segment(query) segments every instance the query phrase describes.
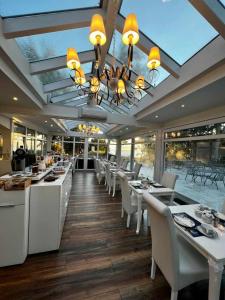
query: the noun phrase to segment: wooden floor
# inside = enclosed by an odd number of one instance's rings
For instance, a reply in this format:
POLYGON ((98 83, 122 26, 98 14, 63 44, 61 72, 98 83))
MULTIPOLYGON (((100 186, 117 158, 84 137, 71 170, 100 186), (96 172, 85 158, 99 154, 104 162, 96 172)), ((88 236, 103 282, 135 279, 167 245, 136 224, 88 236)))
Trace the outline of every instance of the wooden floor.
MULTIPOLYGON (((149 276, 151 252, 151 241, 146 224, 146 220, 139 236, 135 234, 135 221, 134 219, 130 230, 126 229, 125 224, 126 220, 120 219, 121 205, 120 194, 115 198, 109 197, 103 185, 98 185, 94 173, 85 173, 79 172, 74 175, 73 186, 61 246, 58 252, 29 256, 24 264, 20 266, 9 267, 0 269, 0 300, 30 300, 34 299, 93 300, 135 300, 143 299, 156 300, 170 300, 170 289, 162 274, 158 271, 154 282, 150 280, 149 276)), ((201 282, 183 290, 179 295, 179 300, 207 300, 207 282, 201 282)), ((225 300, 223 292, 220 300, 225 300)))

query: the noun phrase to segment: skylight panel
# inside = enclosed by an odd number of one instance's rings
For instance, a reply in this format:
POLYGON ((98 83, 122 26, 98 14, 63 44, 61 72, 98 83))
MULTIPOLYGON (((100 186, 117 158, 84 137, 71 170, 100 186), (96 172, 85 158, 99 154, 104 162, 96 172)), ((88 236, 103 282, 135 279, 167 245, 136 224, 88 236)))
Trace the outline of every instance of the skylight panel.
MULTIPOLYGON (((142 51, 137 47, 135 45, 134 49, 133 58, 133 71, 138 75, 142 75, 144 76, 146 81, 148 81, 149 75, 149 70, 147 66, 148 56, 142 51)), ((114 43, 114 38, 115 40, 115 56, 119 61, 123 63, 127 63, 127 46, 125 46, 122 42, 121 34, 117 31, 114 32, 114 37, 112 40, 109 51, 110 54, 113 55, 114 43)), ((159 75, 155 83, 155 87, 156 86, 160 83, 166 78, 170 75, 164 68, 160 67, 158 68, 159 72, 159 75)), ((142 97, 147 94, 143 92, 143 93, 142 97)))
POLYGON ((138 1, 134 0, 123 0, 121 10, 121 14, 126 17, 129 13, 133 12, 136 13, 139 25, 139 29, 161 48, 180 64, 182 65, 214 38, 219 34, 217 32, 187 0, 173 0, 169 1, 155 0, 142 0, 138 1))
POLYGON ((62 11, 67 10, 84 8, 91 7, 95 7, 99 6, 99 0, 68 0, 64 1, 60 0, 45 0, 47 1, 41 0, 37 1, 25 0, 12 0, 8 1, 4 0, 0 0, 0 15, 4 17, 13 16, 25 15, 30 14, 36 14, 50 12, 62 11))
POLYGON ((89 41, 87 37, 89 33, 89 28, 80 28, 78 29, 73 29, 62 31, 47 33, 39 34, 31 36, 16 38, 16 40, 21 49, 21 50, 24 55, 30 62, 45 59, 66 55, 68 47, 74 47, 78 52, 85 51, 93 49, 93 47, 89 41))
POLYGON ((219 1, 222 5, 224 9, 225 7, 225 0, 220 0, 219 1))

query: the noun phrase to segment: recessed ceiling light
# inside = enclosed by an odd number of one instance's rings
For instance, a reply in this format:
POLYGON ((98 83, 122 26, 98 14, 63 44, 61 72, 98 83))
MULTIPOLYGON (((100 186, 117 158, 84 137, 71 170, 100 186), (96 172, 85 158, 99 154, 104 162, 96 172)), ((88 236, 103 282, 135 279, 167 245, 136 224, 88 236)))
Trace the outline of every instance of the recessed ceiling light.
POLYGON ((46 120, 43 122, 47 123, 49 121, 46 120))
POLYGON ((53 124, 52 124, 49 126, 53 127, 53 124))
POLYGON ((14 96, 12 99, 15 101, 18 101, 18 98, 14 96))
POLYGON ((156 115, 155 114, 155 118, 158 118, 160 116, 156 115))
POLYGON ((183 108, 186 106, 183 104, 180 106, 183 108))
POLYGON ((127 126, 126 130, 130 129, 128 128, 127 126))

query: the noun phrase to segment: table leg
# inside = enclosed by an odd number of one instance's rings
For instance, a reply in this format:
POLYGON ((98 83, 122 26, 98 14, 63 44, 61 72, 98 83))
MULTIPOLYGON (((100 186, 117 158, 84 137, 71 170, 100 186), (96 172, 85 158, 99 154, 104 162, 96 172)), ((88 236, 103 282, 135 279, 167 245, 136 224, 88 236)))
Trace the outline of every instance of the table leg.
POLYGON ((113 198, 115 196, 116 184, 116 174, 113 174, 113 198))
POLYGON ((222 263, 219 263, 211 259, 208 260, 209 268, 209 287, 208 296, 208 300, 219 300, 220 296, 220 290, 222 275, 224 267, 222 263))
POLYGON ((136 234, 139 234, 141 222, 142 216, 142 195, 138 195, 137 197, 138 201, 138 205, 137 218, 137 223, 136 234))

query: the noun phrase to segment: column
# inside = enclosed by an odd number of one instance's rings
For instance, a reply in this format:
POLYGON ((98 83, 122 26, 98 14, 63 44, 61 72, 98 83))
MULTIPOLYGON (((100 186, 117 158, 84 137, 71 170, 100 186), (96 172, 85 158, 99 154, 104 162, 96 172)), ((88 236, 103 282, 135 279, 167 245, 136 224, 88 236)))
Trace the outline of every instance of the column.
POLYGON ((155 153, 155 158, 154 175, 154 180, 158 182, 160 182, 164 169, 164 134, 163 130, 159 129, 161 130, 157 130, 156 134, 155 153))
POLYGON ((117 139, 117 144, 116 153, 116 157, 117 163, 119 163, 121 159, 121 140, 119 139, 117 139))

